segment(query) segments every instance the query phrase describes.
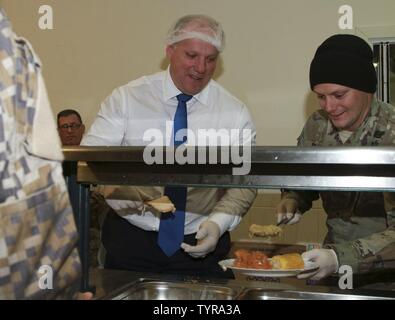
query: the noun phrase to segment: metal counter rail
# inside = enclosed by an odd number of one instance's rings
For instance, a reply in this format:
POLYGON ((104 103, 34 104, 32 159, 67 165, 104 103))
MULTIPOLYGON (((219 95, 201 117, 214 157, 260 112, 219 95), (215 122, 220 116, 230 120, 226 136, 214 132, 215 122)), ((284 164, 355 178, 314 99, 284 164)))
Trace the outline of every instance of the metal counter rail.
POLYGON ((65 174, 80 236, 79 246, 83 269, 82 291, 89 290, 88 275, 89 211, 89 187, 93 184, 122 185, 150 185, 154 186, 177 185, 204 187, 218 187, 261 188, 272 189, 285 188, 315 190, 340 190, 395 191, 395 147, 319 147, 315 148, 279 147, 225 148, 188 147, 183 154, 178 154, 178 161, 174 161, 175 149, 158 147, 154 150, 142 147, 63 147, 65 158, 65 174), (146 164, 153 161, 153 157, 157 160, 161 160, 166 164, 146 164), (235 170, 241 170, 244 174, 235 174, 235 170), (188 164, 179 164, 183 160, 188 164), (78 167, 74 164, 78 161, 78 167))

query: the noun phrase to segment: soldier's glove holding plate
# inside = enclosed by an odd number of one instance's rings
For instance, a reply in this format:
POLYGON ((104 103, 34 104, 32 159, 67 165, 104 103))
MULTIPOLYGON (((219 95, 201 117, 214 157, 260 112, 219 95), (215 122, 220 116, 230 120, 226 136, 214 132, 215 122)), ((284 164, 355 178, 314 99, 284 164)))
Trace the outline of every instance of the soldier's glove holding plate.
POLYGON ((314 265, 318 267, 318 270, 313 271, 309 273, 304 273, 297 276, 300 279, 310 278, 313 280, 319 280, 328 276, 336 272, 337 272, 339 266, 338 261, 337 255, 333 249, 312 249, 314 250, 307 251, 302 254, 302 257, 305 262, 310 262, 314 265))
POLYGON ((278 204, 276 209, 277 213, 277 223, 281 222, 283 219, 287 218, 286 222, 282 223, 288 225, 289 225, 298 223, 301 219, 301 214, 299 210, 298 212, 298 204, 297 200, 284 198, 278 204))
POLYGON ((200 226, 195 238, 198 240, 197 244, 196 246, 192 246, 185 243, 181 243, 181 248, 190 255, 195 258, 204 258, 206 255, 215 250, 217 244, 220 237, 220 229, 216 222, 205 220, 200 226))

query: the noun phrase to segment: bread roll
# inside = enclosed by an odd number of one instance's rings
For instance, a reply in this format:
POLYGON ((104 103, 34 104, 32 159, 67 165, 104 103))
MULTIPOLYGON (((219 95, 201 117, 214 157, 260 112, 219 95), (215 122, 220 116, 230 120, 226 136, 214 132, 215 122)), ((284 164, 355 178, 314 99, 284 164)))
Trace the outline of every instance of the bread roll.
POLYGON ((158 211, 162 213, 175 212, 176 210, 175 206, 174 205, 167 196, 163 196, 159 198, 151 201, 147 201, 146 204, 152 207, 158 211))
POLYGON ((300 254, 298 253, 292 253, 290 254, 278 255, 274 256, 271 258, 271 262, 273 269, 279 269, 283 270, 294 269, 304 269, 304 262, 300 254))

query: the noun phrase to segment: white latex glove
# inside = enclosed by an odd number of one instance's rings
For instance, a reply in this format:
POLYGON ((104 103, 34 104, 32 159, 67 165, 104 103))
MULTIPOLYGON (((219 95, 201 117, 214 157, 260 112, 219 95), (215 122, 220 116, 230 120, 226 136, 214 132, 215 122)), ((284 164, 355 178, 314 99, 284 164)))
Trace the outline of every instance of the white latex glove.
POLYGON ((192 246, 188 244, 184 243, 181 244, 181 248, 190 255, 195 258, 203 258, 209 253, 215 250, 217 244, 220 237, 220 229, 216 222, 210 221, 204 221, 200 226, 195 238, 198 239, 197 246, 192 246))
POLYGON ((292 199, 286 199, 286 198, 281 200, 278 204, 276 209, 277 211, 277 223, 278 223, 284 219, 285 217, 290 220, 283 224, 289 225, 298 223, 301 219, 302 215, 301 214, 299 210, 298 212, 298 204, 296 200, 292 199))
POLYGON ((308 273, 304 273, 297 276, 300 279, 310 278, 313 280, 319 280, 328 276, 336 272, 337 272, 339 266, 338 263, 338 259, 336 254, 334 250, 330 249, 313 249, 302 254, 302 257, 305 262, 309 261, 318 267, 318 270, 308 273))

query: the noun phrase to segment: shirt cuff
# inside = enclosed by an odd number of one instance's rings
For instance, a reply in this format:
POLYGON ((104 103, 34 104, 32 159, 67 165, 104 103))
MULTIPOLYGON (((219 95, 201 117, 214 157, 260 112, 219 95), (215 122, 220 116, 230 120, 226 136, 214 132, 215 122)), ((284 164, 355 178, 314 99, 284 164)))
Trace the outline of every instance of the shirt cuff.
POLYGON ((334 250, 337 256, 338 260, 338 267, 341 267, 343 265, 347 265, 351 267, 354 273, 358 273, 358 266, 359 268, 358 262, 359 264, 358 254, 355 248, 348 242, 347 242, 343 244, 329 244, 324 246, 324 248, 330 249, 334 250))
POLYGON ((217 213, 212 213, 207 220, 215 222, 219 227, 220 228, 221 236, 227 231, 229 230, 230 231, 234 229, 239 223, 241 221, 241 217, 239 216, 223 213, 215 212, 217 213))

